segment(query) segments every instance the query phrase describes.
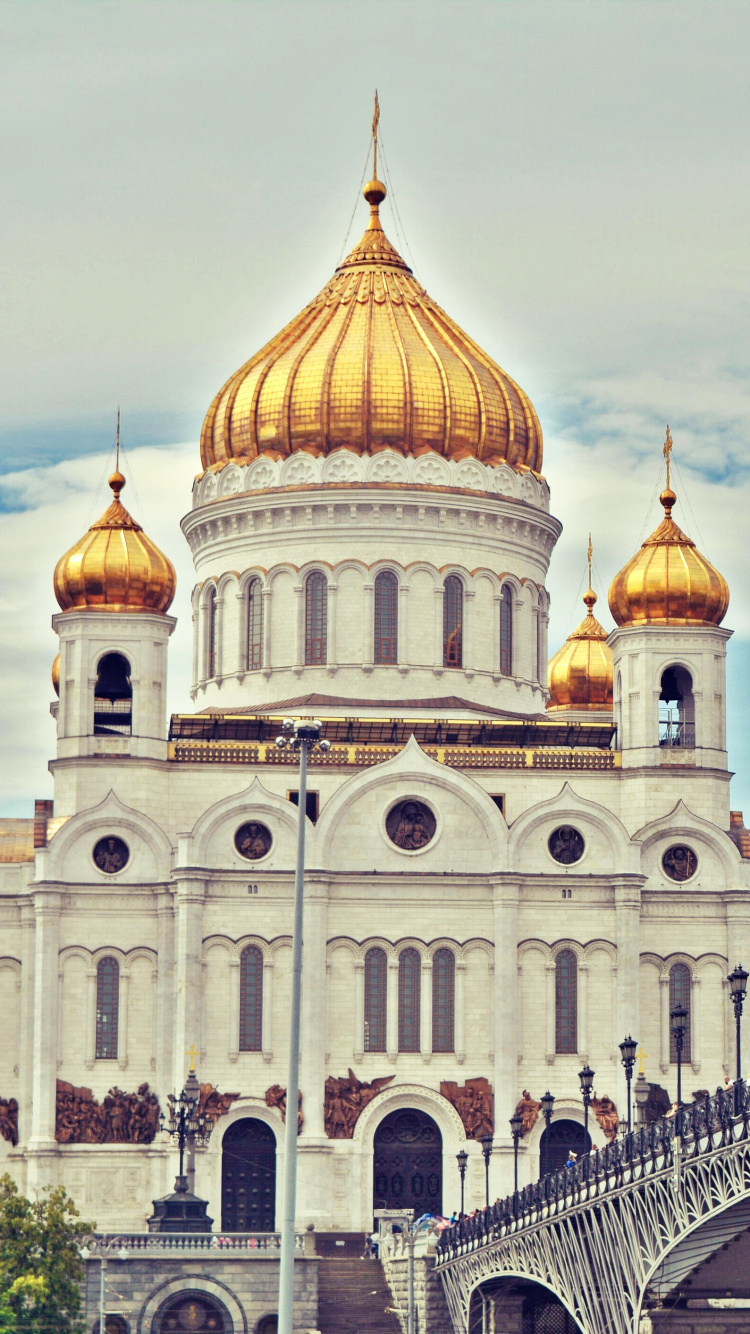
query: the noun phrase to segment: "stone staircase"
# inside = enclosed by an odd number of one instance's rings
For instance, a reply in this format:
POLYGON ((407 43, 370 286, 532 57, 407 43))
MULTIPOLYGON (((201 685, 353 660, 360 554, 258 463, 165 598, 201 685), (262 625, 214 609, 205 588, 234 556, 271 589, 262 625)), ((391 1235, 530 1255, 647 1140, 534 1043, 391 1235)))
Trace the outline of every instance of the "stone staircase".
POLYGON ((318 1327, 321 1334, 402 1334, 402 1327, 396 1314, 387 1309, 395 1305, 380 1262, 361 1258, 364 1242, 362 1234, 331 1234, 316 1234, 316 1250, 321 1259, 318 1268, 318 1327))

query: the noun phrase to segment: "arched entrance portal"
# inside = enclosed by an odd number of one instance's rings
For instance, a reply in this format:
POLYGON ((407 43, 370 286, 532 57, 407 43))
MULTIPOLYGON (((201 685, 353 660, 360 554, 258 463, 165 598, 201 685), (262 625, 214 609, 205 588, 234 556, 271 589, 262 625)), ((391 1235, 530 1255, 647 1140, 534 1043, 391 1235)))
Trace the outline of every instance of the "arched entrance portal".
POLYGON ((228 1232, 275 1231, 275 1217, 276 1143, 274 1133, 266 1123, 254 1118, 245 1118, 234 1123, 225 1133, 222 1144, 222 1230, 228 1232))
POLYGON ((378 1126, 374 1140, 374 1175, 373 1208, 413 1208, 415 1218, 426 1212, 440 1213, 442 1208, 442 1138, 438 1126, 429 1115, 414 1109, 399 1109, 389 1114, 378 1126))
POLYGON ((152 1334, 232 1334, 232 1324, 220 1306, 210 1297, 202 1291, 195 1292, 185 1291, 172 1298, 153 1323, 152 1334))
POLYGON ((548 1128, 543 1132, 540 1142, 540 1175, 558 1170, 564 1166, 571 1151, 579 1158, 591 1150, 591 1139, 579 1122, 566 1119, 552 1120, 548 1128))

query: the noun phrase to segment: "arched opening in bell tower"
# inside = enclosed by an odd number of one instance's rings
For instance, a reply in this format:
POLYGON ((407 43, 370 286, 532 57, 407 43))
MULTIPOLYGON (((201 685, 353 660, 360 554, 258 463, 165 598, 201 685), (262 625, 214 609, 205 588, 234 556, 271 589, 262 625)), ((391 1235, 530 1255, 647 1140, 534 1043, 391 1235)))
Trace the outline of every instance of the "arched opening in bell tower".
POLYGON ((667 668, 662 673, 659 700, 659 745, 667 747, 674 746, 695 747, 695 709, 692 677, 685 667, 675 665, 667 668))
POLYGON ((111 652, 100 658, 94 694, 94 735, 132 735, 132 697, 131 666, 127 658, 121 653, 111 652))

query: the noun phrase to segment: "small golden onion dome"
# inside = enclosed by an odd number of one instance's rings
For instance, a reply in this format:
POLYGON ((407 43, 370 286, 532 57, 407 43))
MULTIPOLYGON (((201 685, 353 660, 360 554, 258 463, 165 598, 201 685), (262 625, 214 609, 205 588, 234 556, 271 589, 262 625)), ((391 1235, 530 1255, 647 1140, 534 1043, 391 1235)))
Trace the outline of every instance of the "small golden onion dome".
POLYGON ((455 459, 473 456, 490 465, 505 462, 517 470, 541 471, 543 432, 528 396, 426 293, 383 231, 378 208, 386 194, 385 184, 374 178, 363 189, 371 210, 368 229, 317 297, 227 381, 210 406, 201 434, 202 467, 218 469, 232 459, 248 464, 261 453, 276 459, 300 450, 319 456, 342 446, 368 454, 387 448, 415 456, 430 450, 455 459))
POLYGON ((76 544, 58 561, 54 574, 55 595, 62 611, 87 607, 101 610, 166 612, 174 597, 176 586, 175 570, 170 561, 147 536, 122 505, 119 498, 126 479, 117 471, 108 479, 115 498, 102 516, 76 544))
POLYGON ((593 615, 593 608, 598 598, 591 587, 582 598, 588 610, 586 617, 550 661, 548 667, 548 686, 550 694, 547 711, 572 710, 611 710, 613 706, 613 673, 612 654, 607 642, 607 632, 593 615))
POLYGON ((54 659, 52 666, 51 675, 54 692, 59 698, 60 690, 61 655, 59 651, 54 659))
POLYGON ((633 557, 613 579, 609 593, 609 607, 617 626, 645 624, 720 624, 728 608, 729 590, 725 579, 696 548, 694 542, 681 531, 671 516, 676 497, 668 484, 660 497, 666 517, 633 557))

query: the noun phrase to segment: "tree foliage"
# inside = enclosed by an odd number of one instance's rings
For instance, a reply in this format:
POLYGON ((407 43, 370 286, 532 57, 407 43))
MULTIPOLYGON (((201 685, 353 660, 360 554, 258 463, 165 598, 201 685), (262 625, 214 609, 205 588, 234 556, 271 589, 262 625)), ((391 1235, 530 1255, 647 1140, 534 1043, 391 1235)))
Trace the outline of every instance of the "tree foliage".
POLYGON ((78 1334, 82 1331, 81 1314, 83 1305, 82 1290, 85 1268, 80 1252, 82 1241, 94 1231, 92 1225, 81 1221, 77 1208, 61 1186, 45 1191, 42 1197, 33 1201, 23 1197, 9 1175, 0 1178, 0 1334, 11 1331, 23 1334, 78 1334))

